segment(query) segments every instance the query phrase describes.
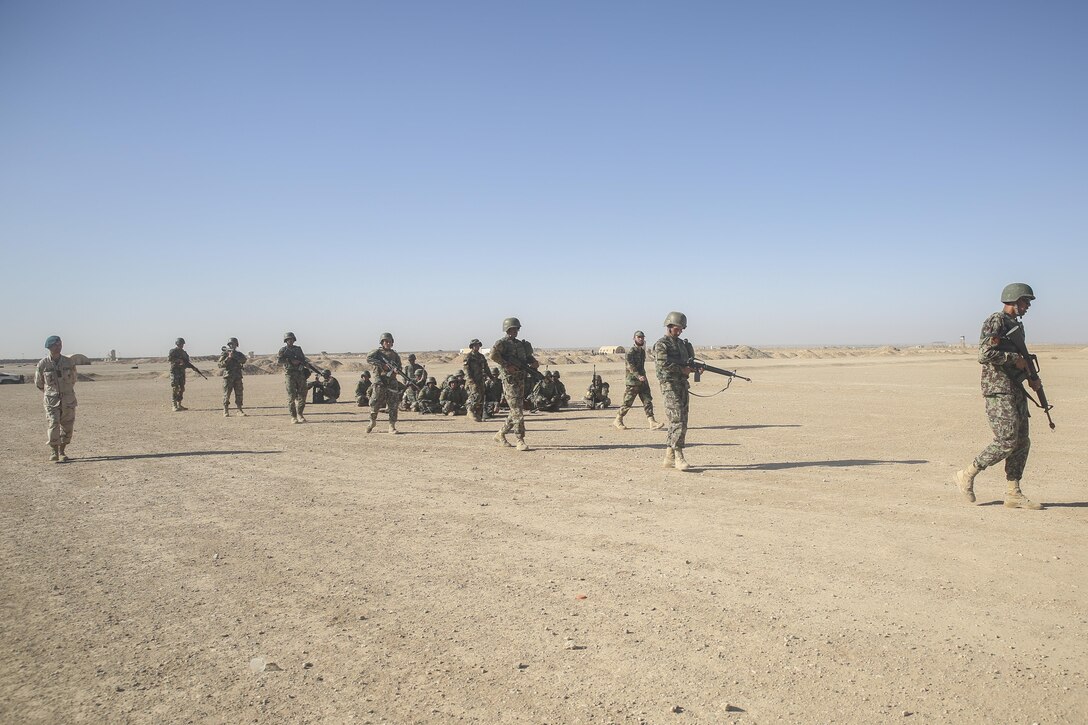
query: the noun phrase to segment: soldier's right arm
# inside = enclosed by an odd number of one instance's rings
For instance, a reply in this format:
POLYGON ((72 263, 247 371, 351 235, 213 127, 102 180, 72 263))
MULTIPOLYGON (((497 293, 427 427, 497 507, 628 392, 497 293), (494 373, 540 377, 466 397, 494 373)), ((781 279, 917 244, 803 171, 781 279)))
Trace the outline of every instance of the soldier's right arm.
POLYGON ((45 384, 43 372, 42 367, 44 361, 40 361, 37 366, 35 370, 34 381, 36 387, 40 390, 44 391, 44 384, 45 384))
POLYGON ((1001 313, 995 313, 984 321, 980 335, 978 362, 984 365, 993 365, 999 367, 1009 364, 1014 364, 1018 357, 1017 353, 999 350, 993 340, 1005 334, 1005 321, 1001 313))

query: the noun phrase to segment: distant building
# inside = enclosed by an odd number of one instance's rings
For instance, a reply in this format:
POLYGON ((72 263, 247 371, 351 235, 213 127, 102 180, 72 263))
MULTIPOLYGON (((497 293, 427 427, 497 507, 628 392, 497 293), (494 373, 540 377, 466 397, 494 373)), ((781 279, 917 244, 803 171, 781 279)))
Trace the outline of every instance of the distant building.
POLYGON ((598 354, 621 354, 625 353, 625 348, 622 346, 603 346, 598 349, 598 354))

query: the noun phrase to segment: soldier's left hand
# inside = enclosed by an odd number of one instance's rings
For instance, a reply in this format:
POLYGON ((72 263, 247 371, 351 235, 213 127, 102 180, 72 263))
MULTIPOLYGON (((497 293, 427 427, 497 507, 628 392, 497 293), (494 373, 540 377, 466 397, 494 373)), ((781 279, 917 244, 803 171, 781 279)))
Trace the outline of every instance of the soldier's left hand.
POLYGON ((1036 378, 1034 379, 1029 379, 1028 382, 1029 386, 1035 391, 1038 392, 1042 387, 1042 383, 1041 378, 1036 378))

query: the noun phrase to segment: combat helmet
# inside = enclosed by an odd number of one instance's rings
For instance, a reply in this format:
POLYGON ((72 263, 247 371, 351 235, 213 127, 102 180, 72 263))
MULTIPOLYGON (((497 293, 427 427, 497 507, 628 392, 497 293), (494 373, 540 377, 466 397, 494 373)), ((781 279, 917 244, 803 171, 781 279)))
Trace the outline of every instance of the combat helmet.
POLYGON ((406 358, 410 361, 414 361, 416 360, 416 356, 414 353, 410 353, 406 358))
POLYGON ((228 345, 234 344, 232 345, 238 346, 239 342, 237 338, 235 337, 231 337, 228 341, 228 345))
POLYGON ((519 319, 515 317, 504 318, 502 330, 505 332, 512 328, 516 328, 520 329, 522 325, 521 324, 519 319))
POLYGON ((178 345, 182 345, 186 344, 186 342, 184 338, 180 337, 175 340, 175 344, 178 345))
POLYGON ((498 367, 497 366, 493 367, 492 367, 491 371, 493 376, 497 376, 500 372, 498 367))
POLYGON ((293 332, 288 331, 284 333, 283 338, 284 342, 287 342, 289 340, 294 341, 298 340, 293 332))
POLYGON ((558 370, 553 372, 553 378, 555 379, 559 379, 560 377, 560 373, 558 370))
POLYGON ((666 317, 664 322, 664 326, 675 325, 680 327, 686 330, 687 324, 687 319, 685 314, 675 311, 670 311, 666 317))
POLYGON ((481 345, 482 347, 482 341, 477 338, 475 338, 470 341, 469 346, 470 348, 476 345, 481 345))
POLYGON ((433 384, 437 385, 437 382, 435 377, 432 376, 427 378, 426 383, 429 384, 433 384))
POLYGON ((393 343, 394 339, 390 332, 385 332, 380 335, 379 342, 383 342, 387 340, 393 343))
POLYGON ((330 369, 323 369, 322 372, 322 376, 325 377, 330 377, 332 373, 330 369))
POLYGON ((362 378, 369 378, 372 376, 371 375, 370 371, 364 371, 361 375, 362 378))
POLYGON ((1031 287, 1025 283, 1012 283, 1005 286, 1002 292, 1001 299, 1002 302, 1008 304, 1014 303, 1021 298, 1025 297, 1030 300, 1034 300, 1035 296, 1031 287))
POLYGON ((645 337, 645 333, 641 330, 636 330, 633 335, 633 338, 641 337, 645 337))

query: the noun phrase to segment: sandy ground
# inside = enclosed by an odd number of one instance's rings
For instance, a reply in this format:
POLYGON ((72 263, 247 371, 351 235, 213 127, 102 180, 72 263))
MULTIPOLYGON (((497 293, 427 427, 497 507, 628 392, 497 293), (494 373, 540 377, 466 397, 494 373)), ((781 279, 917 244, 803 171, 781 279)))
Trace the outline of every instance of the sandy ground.
MULTIPOLYGON (((1076 347, 1039 350, 1058 430, 1036 414, 1025 494, 1048 505, 1041 513, 1002 508, 1003 475, 994 469, 979 476, 977 507, 962 502, 949 480, 989 439, 972 353, 734 361, 753 381, 692 404, 688 473, 661 469, 663 433, 646 430, 641 409, 628 416, 640 428, 621 432, 609 426, 615 411, 571 410, 529 417, 530 453, 499 448, 492 439, 497 423, 405 414, 399 436, 365 432, 366 412, 350 403, 308 407, 308 425, 288 424, 281 376, 251 376, 245 383, 250 418, 221 417, 219 380, 189 379, 186 413, 171 413, 166 379, 126 377, 126 366, 91 366, 99 380, 78 385, 80 406, 70 465, 48 464, 40 395, 31 385, 0 386, 0 423, 5 450, 0 460, 0 722, 372 722, 697 723, 825 722, 1082 723, 1088 721, 1088 491, 1085 486, 1088 352, 1076 347)), ((565 366, 567 387, 581 397, 591 366, 565 366)), ((619 395, 619 364, 602 369, 619 395)), ((708 376, 695 390, 712 394, 721 379, 708 376)), ((340 378, 350 394, 356 375, 340 378)))

